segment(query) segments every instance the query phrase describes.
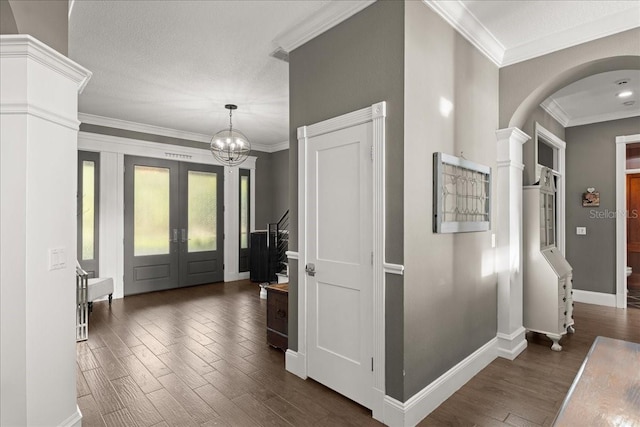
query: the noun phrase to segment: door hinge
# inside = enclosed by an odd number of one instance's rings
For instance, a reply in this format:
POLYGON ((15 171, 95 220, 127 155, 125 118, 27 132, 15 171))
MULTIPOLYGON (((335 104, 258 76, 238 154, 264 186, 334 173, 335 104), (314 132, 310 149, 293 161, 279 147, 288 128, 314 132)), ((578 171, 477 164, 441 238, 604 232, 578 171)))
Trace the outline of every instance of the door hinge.
POLYGON ((225 268, 225 264, 223 263, 222 269, 224 270, 225 268))
POLYGON ((374 365, 373 364, 374 360, 375 359, 371 358, 371 371, 375 370, 374 369, 374 365))
POLYGON ((374 147, 372 146, 371 145, 370 150, 371 160, 375 159, 374 158, 374 147))
POLYGON ((375 264, 374 263, 374 254, 372 250, 371 255, 371 265, 375 264))

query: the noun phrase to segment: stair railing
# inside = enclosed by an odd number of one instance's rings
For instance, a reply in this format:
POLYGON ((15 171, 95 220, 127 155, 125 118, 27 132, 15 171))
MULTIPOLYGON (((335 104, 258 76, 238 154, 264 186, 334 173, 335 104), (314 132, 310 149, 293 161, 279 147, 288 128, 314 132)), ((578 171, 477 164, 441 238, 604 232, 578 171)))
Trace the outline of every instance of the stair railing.
POLYGON ((276 281, 277 279, 276 275, 288 266, 286 252, 288 249, 289 223, 289 210, 287 210, 277 222, 268 224, 268 236, 267 241, 269 261, 269 277, 276 281))

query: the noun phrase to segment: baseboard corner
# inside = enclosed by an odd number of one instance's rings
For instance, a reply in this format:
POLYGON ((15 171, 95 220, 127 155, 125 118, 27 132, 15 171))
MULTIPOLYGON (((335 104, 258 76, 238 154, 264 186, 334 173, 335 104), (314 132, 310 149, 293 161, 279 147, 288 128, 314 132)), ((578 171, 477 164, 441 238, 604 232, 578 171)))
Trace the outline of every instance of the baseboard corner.
POLYGON ((76 411, 72 414, 60 424, 60 427, 81 427, 82 425, 82 413, 78 405, 76 405, 76 411))
POLYGON ((496 358, 498 339, 494 338, 481 347, 403 403, 389 396, 385 396, 384 403, 384 423, 392 427, 407 427, 416 425, 427 416, 496 358))
POLYGON ((297 352, 287 348, 285 355, 285 369, 289 372, 303 379, 307 378, 305 366, 305 355, 297 352))

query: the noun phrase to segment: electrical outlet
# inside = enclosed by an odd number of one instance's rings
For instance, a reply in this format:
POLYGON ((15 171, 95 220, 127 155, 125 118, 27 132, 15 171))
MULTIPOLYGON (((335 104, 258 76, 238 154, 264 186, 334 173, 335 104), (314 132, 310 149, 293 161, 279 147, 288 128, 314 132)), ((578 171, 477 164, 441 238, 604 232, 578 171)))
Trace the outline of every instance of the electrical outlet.
POLYGON ((576 227, 576 234, 579 235, 586 235, 587 233, 586 227, 576 227))

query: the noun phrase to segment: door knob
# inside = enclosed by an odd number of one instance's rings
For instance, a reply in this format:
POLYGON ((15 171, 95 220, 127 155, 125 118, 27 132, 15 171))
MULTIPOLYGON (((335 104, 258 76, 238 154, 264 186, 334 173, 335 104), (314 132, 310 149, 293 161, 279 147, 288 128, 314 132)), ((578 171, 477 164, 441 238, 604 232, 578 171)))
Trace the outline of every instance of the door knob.
POLYGON ((310 263, 306 265, 305 270, 308 275, 313 277, 313 275, 314 277, 316 272, 315 269, 315 265, 312 263, 310 263))

